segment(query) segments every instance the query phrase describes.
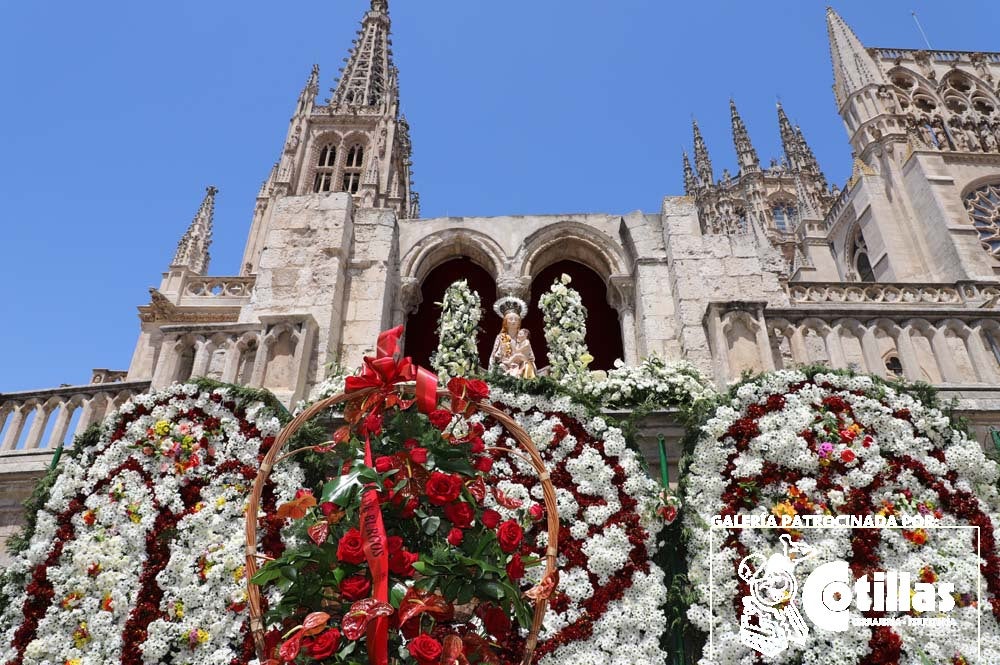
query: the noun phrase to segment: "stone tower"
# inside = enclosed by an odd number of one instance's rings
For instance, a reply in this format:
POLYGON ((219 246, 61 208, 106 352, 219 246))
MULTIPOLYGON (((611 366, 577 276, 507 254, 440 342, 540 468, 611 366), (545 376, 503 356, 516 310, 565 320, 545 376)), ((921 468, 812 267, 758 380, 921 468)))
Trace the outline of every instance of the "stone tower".
POLYGON ((393 210, 399 219, 419 216, 418 196, 412 188, 410 135, 407 121, 400 111, 398 72, 392 58, 388 0, 372 0, 337 83, 325 105, 318 105, 319 67, 314 67, 297 101, 279 161, 274 165, 260 189, 243 260, 243 273, 252 275, 257 270, 276 202, 283 197, 338 192, 351 193, 355 204, 361 207, 393 210))

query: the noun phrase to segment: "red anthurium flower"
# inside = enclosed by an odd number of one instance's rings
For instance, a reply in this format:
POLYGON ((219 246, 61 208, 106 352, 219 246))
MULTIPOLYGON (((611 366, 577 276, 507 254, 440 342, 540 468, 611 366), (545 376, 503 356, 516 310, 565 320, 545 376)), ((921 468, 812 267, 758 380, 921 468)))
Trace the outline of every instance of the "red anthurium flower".
POLYGON ((461 638, 456 635, 450 635, 444 638, 442 654, 440 661, 440 665, 467 665, 470 664, 464 654, 464 644, 461 638))
POLYGON ((279 650, 279 655, 282 661, 286 662, 293 662, 298 655, 301 648, 301 644, 304 634, 300 631, 282 644, 279 650))
POLYGON ((325 629, 331 615, 324 612, 313 612, 307 616, 302 625, 302 632, 307 636, 311 636, 320 633, 325 629))
POLYGON ((438 620, 445 621, 450 620, 453 615, 453 605, 442 596, 436 594, 419 591, 411 587, 404 596, 400 604, 399 615, 400 627, 413 618, 425 613, 429 614, 438 620))
POLYGON ((391 605, 372 598, 367 598, 354 603, 344 617, 342 623, 343 635, 352 640, 357 640, 363 635, 369 623, 374 619, 380 616, 390 616, 395 612, 391 605))
POLYGON ((493 487, 493 494, 498 503, 502 506, 509 509, 515 509, 520 508, 523 504, 524 501, 507 497, 503 491, 493 487))
POLYGON ((329 523, 326 521, 321 521, 311 526, 306 530, 311 540, 317 545, 322 545, 327 539, 329 532, 329 523))
POLYGON ((470 493, 475 498, 477 502, 481 503, 485 499, 486 493, 486 487, 484 479, 478 476, 475 480, 468 483, 466 485, 470 493))

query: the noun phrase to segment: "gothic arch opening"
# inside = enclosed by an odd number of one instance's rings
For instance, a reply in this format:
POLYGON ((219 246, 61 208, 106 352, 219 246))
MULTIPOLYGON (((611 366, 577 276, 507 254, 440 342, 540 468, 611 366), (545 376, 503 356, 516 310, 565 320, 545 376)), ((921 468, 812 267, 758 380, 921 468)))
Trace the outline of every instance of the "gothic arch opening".
POLYGON ((531 330, 532 344, 539 368, 547 365, 547 344, 544 338, 544 320, 538 305, 540 298, 563 273, 571 276, 570 286, 579 292, 587 313, 587 326, 586 343, 594 359, 589 368, 596 370, 612 369, 615 359, 624 358, 621 327, 617 313, 608 302, 608 288, 603 278, 596 272, 587 266, 572 260, 561 260, 550 264, 534 277, 531 287, 531 300, 528 314, 522 324, 531 330))
POLYGON ((441 311, 440 304, 447 288, 456 281, 465 279, 471 289, 479 294, 483 310, 478 343, 480 362, 485 363, 488 358, 494 337, 499 333, 500 320, 492 310, 496 297, 496 286, 491 273, 468 257, 462 256, 445 261, 428 272, 421 284, 421 303, 416 311, 407 317, 404 347, 405 353, 421 366, 430 367, 429 361, 438 344, 437 327, 441 311))

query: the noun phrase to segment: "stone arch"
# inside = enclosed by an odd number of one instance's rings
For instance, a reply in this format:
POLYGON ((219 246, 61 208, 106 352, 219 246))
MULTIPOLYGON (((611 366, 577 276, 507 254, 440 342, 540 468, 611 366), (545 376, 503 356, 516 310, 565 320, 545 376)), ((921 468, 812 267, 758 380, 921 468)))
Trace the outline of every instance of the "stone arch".
POLYGON ((723 315, 721 319, 722 332, 726 341, 726 346, 729 368, 729 375, 734 378, 738 377, 744 372, 759 372, 765 369, 761 357, 760 350, 757 340, 759 323, 749 312, 741 311, 731 311, 723 315))
POLYGON ((173 345, 173 354, 175 360, 171 382, 183 383, 191 379, 194 369, 195 358, 198 350, 199 344, 204 342, 202 337, 190 334, 179 337, 173 345))
POLYGON ((877 319, 868 323, 875 343, 875 350, 879 359, 879 367, 873 372, 888 378, 903 378, 904 375, 909 376, 908 371, 910 361, 909 357, 904 358, 900 350, 899 339, 903 332, 901 327, 895 322, 889 319, 877 319))
POLYGON ((252 385, 254 378, 254 369, 259 346, 259 332, 247 332, 237 339, 234 345, 236 356, 234 360, 234 373, 233 380, 237 383, 243 385, 252 385))
POLYGON ((324 148, 333 147, 336 151, 332 167, 328 167, 333 181, 329 191, 337 191, 336 178, 339 172, 341 161, 344 157, 343 152, 343 137, 341 133, 331 129, 318 133, 311 138, 311 142, 307 153, 304 176, 300 181, 300 194, 315 192, 316 182, 316 175, 319 170, 318 162, 324 148))
POLYGON ((861 322, 852 318, 847 319, 841 319, 835 322, 834 328, 839 336, 841 347, 846 368, 863 373, 878 373, 878 367, 870 367, 871 358, 870 351, 866 353, 866 344, 865 340, 868 330, 861 322))
POLYGON ((975 327, 975 331, 984 347, 985 361, 988 365, 989 372, 995 376, 1000 376, 1000 322, 990 319, 985 319, 976 322, 975 327))
POLYGON ((835 367, 839 366, 837 355, 832 347, 831 338, 837 334, 828 323, 816 318, 807 318, 801 322, 800 327, 805 352, 807 356, 806 360, 807 364, 820 364, 835 367))
POLYGON ((950 359, 957 374, 956 379, 963 383, 988 383, 992 377, 987 374, 989 367, 980 367, 977 357, 982 363, 982 355, 979 348, 974 347, 977 343, 976 332, 966 323, 956 319, 948 319, 940 322, 939 327, 944 337, 945 343, 951 355, 950 359))
POLYGON ((262 387, 279 392, 290 392, 295 390, 297 376, 297 369, 295 360, 297 347, 301 342, 301 333, 296 327, 288 323, 280 323, 269 331, 264 340, 264 346, 266 350, 262 387))
POLYGON ((478 230, 455 228, 449 228, 425 236, 405 253, 400 262, 400 274, 403 279, 411 278, 422 284, 431 272, 445 262, 460 257, 465 257, 489 273, 492 279, 497 280, 506 261, 504 250, 494 239, 478 230))
POLYGON ((211 379, 219 380, 223 380, 226 374, 226 369, 232 349, 232 339, 227 333, 215 333, 206 343, 205 354, 206 352, 206 362, 204 372, 204 376, 211 379))
POLYGON ((934 337, 937 331, 929 322, 923 319, 909 319, 903 323, 904 333, 908 334, 917 374, 915 378, 933 384, 941 383, 944 379, 945 373, 942 361, 935 349, 934 337))
POLYGON ((796 333, 796 326, 785 319, 773 319, 766 322, 771 334, 769 335, 772 357, 775 369, 790 369, 802 363, 801 359, 796 356, 796 349, 794 341, 796 333))
MULTIPOLYGON (((496 285, 494 273, 468 255, 454 254, 449 259, 438 262, 426 272, 416 263, 410 265, 423 277, 418 281, 413 279, 415 295, 410 294, 409 299, 418 304, 410 310, 406 321, 404 347, 406 355, 412 357, 415 363, 426 367, 438 344, 437 328, 440 315, 440 304, 447 288, 456 281, 465 279, 471 289, 479 294, 483 311, 478 342, 480 362, 484 362, 489 355, 494 337, 499 333, 500 319, 493 312, 492 308, 496 298, 496 285)), ((430 265, 430 256, 423 265, 430 265)))
POLYGON ((628 263, 623 250, 613 239, 597 229, 579 222, 563 221, 542 228, 528 236, 523 243, 523 249, 519 254, 521 258, 520 275, 528 281, 532 281, 545 269, 552 264, 562 260, 571 259, 589 268, 603 278, 607 284, 611 275, 631 274, 631 268, 628 263))

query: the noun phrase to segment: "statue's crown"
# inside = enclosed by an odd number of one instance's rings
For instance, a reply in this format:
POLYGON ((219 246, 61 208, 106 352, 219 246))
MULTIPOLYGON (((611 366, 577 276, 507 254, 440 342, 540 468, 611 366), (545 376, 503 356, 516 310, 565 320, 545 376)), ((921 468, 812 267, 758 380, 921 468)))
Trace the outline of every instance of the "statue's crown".
POLYGON ((512 295, 509 295, 497 300, 494 305, 494 310, 500 317, 504 317, 507 312, 516 310, 521 318, 525 317, 528 309, 527 305, 523 300, 512 295))

